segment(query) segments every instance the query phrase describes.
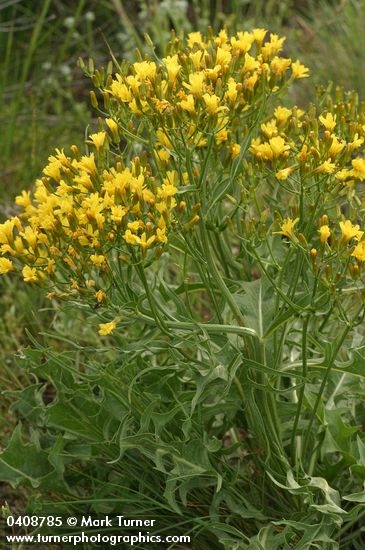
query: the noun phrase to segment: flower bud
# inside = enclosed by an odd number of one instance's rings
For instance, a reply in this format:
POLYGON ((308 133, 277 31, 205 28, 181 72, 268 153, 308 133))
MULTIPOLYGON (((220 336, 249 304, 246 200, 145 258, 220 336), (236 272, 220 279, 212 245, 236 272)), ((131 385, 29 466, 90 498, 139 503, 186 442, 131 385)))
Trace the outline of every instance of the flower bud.
POLYGON ((90 99, 92 107, 97 108, 98 108, 98 101, 97 99, 94 91, 90 91, 90 99))

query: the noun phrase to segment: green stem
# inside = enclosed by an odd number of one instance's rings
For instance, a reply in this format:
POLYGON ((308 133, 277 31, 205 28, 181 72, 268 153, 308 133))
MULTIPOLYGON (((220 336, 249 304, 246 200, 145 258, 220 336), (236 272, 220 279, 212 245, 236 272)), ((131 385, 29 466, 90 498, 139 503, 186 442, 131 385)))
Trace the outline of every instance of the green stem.
POLYGON ((200 219, 200 230, 205 257, 207 261, 208 267, 216 283, 222 294, 225 298, 232 312, 235 316, 240 324, 243 324, 243 317, 241 312, 237 304, 229 290, 226 285, 212 257, 211 252, 210 245, 205 225, 204 220, 200 219))
POLYGON ((335 360, 338 352, 340 349, 351 327, 349 323, 345 328, 335 347, 328 364, 327 369, 322 381, 312 413, 308 426, 306 430, 306 434, 303 447, 303 456, 305 456, 308 445, 312 427, 320 404, 325 387, 330 375, 335 360))
MULTIPOLYGON (((255 330, 250 328, 234 325, 226 325, 206 323, 200 323, 176 321, 165 321, 164 323, 167 328, 178 329, 190 331, 193 331, 197 329, 205 331, 208 333, 215 334, 225 333, 230 334, 235 334, 241 337, 250 336, 256 339, 259 338, 255 330)), ((138 317, 149 324, 155 324, 154 319, 139 312, 138 317)))
MULTIPOLYGON (((290 448, 292 452, 292 460, 293 464, 296 464, 298 459, 300 442, 298 437, 297 445, 295 447, 295 441, 297 429, 301 413, 305 389, 305 381, 303 381, 300 391, 298 401, 295 419, 292 431, 290 448)), ((306 379, 308 366, 307 363, 307 334, 310 315, 307 315, 304 320, 302 332, 302 372, 304 380, 306 379)))

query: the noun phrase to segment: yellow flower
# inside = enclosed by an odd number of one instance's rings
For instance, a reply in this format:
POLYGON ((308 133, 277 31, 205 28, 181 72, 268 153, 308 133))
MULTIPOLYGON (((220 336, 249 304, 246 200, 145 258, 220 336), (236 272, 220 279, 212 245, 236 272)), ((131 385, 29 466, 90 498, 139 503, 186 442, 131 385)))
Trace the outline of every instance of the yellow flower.
POLYGON ((356 158, 352 160, 352 170, 351 170, 353 177, 360 180, 364 180, 365 178, 365 160, 362 158, 356 158))
POLYGON ((240 144, 235 143, 231 145, 230 151, 230 155, 232 160, 238 157, 240 153, 241 148, 240 144))
POLYGON ((180 104, 181 108, 187 111, 192 114, 196 113, 195 112, 195 106, 194 99, 193 95, 189 94, 185 100, 180 101, 179 106, 180 104))
POLYGON ((323 163, 316 168, 313 172, 316 173, 321 173, 330 174, 334 172, 336 168, 336 164, 329 161, 324 161, 323 163))
POLYGON ((261 129, 267 138, 270 138, 276 135, 278 132, 275 119, 273 119, 265 123, 261 124, 261 129))
POLYGON ((105 142, 106 134, 106 132, 105 131, 101 131, 90 135, 89 138, 89 139, 98 151, 102 148, 105 142))
POLYGON ((92 153, 88 156, 82 156, 80 161, 76 162, 75 164, 77 168, 84 170, 88 173, 92 175, 92 174, 96 174, 97 170, 95 162, 95 158, 94 153, 92 153))
POLYGON ((328 151, 328 156, 332 158, 333 158, 340 154, 346 144, 345 141, 339 141, 337 137, 334 134, 332 137, 332 142, 330 147, 328 151))
POLYGON ((242 73, 245 74, 245 73, 254 71, 258 69, 259 69, 260 65, 259 61, 249 54, 247 52, 245 55, 245 60, 244 64, 242 68, 242 73))
POLYGON ((327 243, 328 240, 331 235, 331 231, 328 225, 323 225, 319 228, 320 240, 322 244, 327 243))
POLYGON ((255 73, 254 74, 244 80, 243 84, 244 88, 250 91, 253 91, 256 83, 257 83, 258 79, 258 75, 259 74, 255 73))
POLYGON ((139 239, 138 236, 133 234, 130 229, 127 229, 124 234, 123 237, 127 244, 129 244, 134 245, 139 243, 139 239))
POLYGON ((297 62, 292 63, 291 67, 292 71, 292 78, 295 79, 305 78, 309 76, 309 69, 302 64, 301 64, 299 60, 295 61, 297 62))
POLYGON ((27 282, 36 282, 38 281, 37 270, 34 268, 29 267, 31 266, 24 266, 23 270, 22 268, 22 273, 24 281, 27 282))
POLYGON ((178 57, 176 53, 175 55, 164 58, 163 61, 166 67, 168 75, 169 81, 172 84, 174 84, 179 73, 181 68, 180 64, 178 62, 178 57))
POLYGON ((110 118, 106 118, 105 121, 108 127, 114 136, 118 136, 118 125, 116 121, 114 119, 110 118))
POLYGON ((353 175, 352 170, 346 169, 341 169, 343 170, 339 170, 335 175, 335 176, 339 181, 343 182, 354 176, 353 175))
POLYGON ((225 94, 225 98, 226 98, 233 104, 236 100, 238 92, 237 89, 237 84, 235 80, 231 77, 228 80, 228 84, 226 93, 225 94))
POLYGON ((358 243, 355 248, 351 255, 352 256, 354 256, 358 261, 363 262, 365 261, 365 241, 362 241, 358 243))
POLYGON ((202 95, 203 91, 205 74, 201 71, 202 72, 194 73, 189 75, 189 84, 184 82, 183 84, 190 92, 192 94, 198 97, 202 95))
POLYGON ((291 59, 279 57, 275 56, 272 60, 270 64, 271 69, 274 75, 278 75, 279 76, 286 72, 286 70, 290 67, 291 63, 291 59))
POLYGON ((30 196, 30 191, 22 191, 21 195, 17 196, 15 199, 15 203, 20 206, 21 206, 25 209, 29 207, 32 203, 30 196))
POLYGON ((284 125, 292 114, 291 110, 281 106, 278 106, 274 111, 274 115, 278 122, 284 125))
POLYGON ((350 220, 346 220, 345 222, 339 222, 340 227, 342 234, 343 240, 348 241, 354 238, 359 241, 362 237, 364 232, 360 230, 360 226, 356 224, 354 226, 350 220))
POLYGON ((211 95, 207 93, 205 94, 204 94, 203 98, 207 107, 208 112, 213 115, 225 109, 228 107, 220 106, 219 105, 220 98, 214 94, 211 95))
POLYGON ((115 329, 117 326, 117 319, 114 319, 114 320, 107 323, 103 323, 99 324, 99 335, 104 336, 111 334, 115 329))
POLYGON ((281 181, 285 181, 294 170, 294 167, 292 166, 280 170, 275 174, 277 179, 281 181))
POLYGON ((106 300, 105 299, 106 297, 104 293, 100 288, 95 294, 96 299, 98 303, 101 303, 106 300))
POLYGON ((262 28, 254 28, 252 32, 254 39, 259 45, 261 45, 268 31, 262 28))
POLYGON ((105 256, 101 255, 91 255, 90 258, 91 261, 95 266, 100 267, 104 264, 106 259, 105 256))
POLYGON ((354 137, 352 142, 348 143, 348 148, 350 152, 360 147, 364 142, 364 138, 362 137, 359 138, 358 133, 355 133, 354 137))
POLYGON ((322 124, 328 131, 332 132, 336 125, 336 115, 333 116, 332 113, 327 113, 325 116, 320 114, 319 119, 322 124))
POLYGON ((227 67, 229 64, 232 58, 232 56, 230 52, 220 47, 217 48, 216 61, 216 65, 219 65, 223 67, 227 67))
POLYGON ((15 223, 14 218, 10 220, 6 220, 3 224, 0 225, 0 243, 3 244, 8 244, 12 242, 13 240, 13 232, 15 223))
POLYGON ((191 49, 196 44, 200 45, 199 46, 203 45, 203 42, 202 37, 200 32, 192 32, 188 34, 188 45, 191 49))
POLYGON ((202 67, 202 63, 204 66, 204 60, 203 55, 204 57, 204 51, 200 50, 197 50, 197 51, 189 53, 189 57, 191 60, 193 64, 196 71, 197 71, 202 67))
POLYGON ((269 144, 273 154, 273 158, 276 158, 280 156, 288 150, 290 149, 290 146, 286 144, 285 143, 284 139, 280 136, 275 136, 277 137, 273 137, 269 140, 269 144))
POLYGON ((146 233, 145 232, 141 235, 140 239, 138 236, 138 242, 144 253, 155 241, 156 237, 157 236, 153 235, 147 239, 146 233))
POLYGON ((159 242, 166 243, 167 243, 168 240, 166 234, 166 230, 165 228, 159 229, 161 228, 157 228, 156 233, 156 238, 159 242))
POLYGON ((62 164, 59 160, 54 157, 50 156, 48 160, 50 161, 48 165, 44 168, 43 173, 45 175, 53 179, 58 182, 59 182, 61 178, 61 174, 60 169, 62 168, 62 164))
MULTIPOLYGON (((138 98, 140 93, 140 88, 142 84, 142 82, 139 76, 137 75, 130 75, 126 77, 126 81, 127 83, 130 87, 131 91, 134 96, 138 98)), ((132 95, 132 98, 133 100, 133 96, 132 95)))
POLYGON ((237 38, 233 37, 231 39, 231 43, 234 51, 238 51, 240 54, 244 54, 248 52, 250 49, 254 40, 254 36, 250 33, 246 31, 244 32, 237 32, 237 38))
POLYGON ((169 152, 164 149, 155 149, 155 151, 154 151, 156 156, 159 161, 165 164, 167 164, 171 156, 169 152))
POLYGON ((295 225, 299 222, 299 217, 294 220, 290 218, 287 218, 282 222, 281 227, 281 231, 277 232, 274 233, 277 234, 281 234, 290 238, 292 237, 295 225))
POLYGON ((14 270, 14 266, 11 260, 10 260, 6 258, 0 258, 0 274, 5 274, 13 270, 14 270))
POLYGON ((257 138, 252 140, 250 150, 256 157, 262 160, 272 160, 273 158, 273 152, 271 148, 269 143, 265 142, 266 143, 261 143, 259 138, 257 138))
POLYGON ((271 58, 276 54, 282 50, 283 45, 284 41, 285 43, 286 37, 281 37, 281 38, 276 34, 271 34, 270 37, 270 41, 265 43, 261 50, 262 55, 265 61, 269 58, 271 58))
POLYGON ((130 90, 123 81, 121 75, 117 74, 116 75, 116 79, 118 80, 113 80, 109 90, 112 96, 124 103, 128 103, 132 100, 132 96, 130 90))
POLYGON ((155 78, 156 72, 156 65, 154 62, 148 61, 143 61, 141 62, 137 62, 133 64, 133 67, 137 76, 138 77, 144 79, 148 78, 148 79, 152 80, 155 78))

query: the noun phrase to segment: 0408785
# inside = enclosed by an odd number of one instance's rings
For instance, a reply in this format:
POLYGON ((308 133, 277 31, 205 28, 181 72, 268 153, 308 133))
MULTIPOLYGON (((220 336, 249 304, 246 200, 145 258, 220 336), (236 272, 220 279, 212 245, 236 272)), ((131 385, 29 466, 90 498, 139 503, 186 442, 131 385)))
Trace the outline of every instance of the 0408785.
POLYGON ((58 516, 27 516, 29 515, 14 517, 16 516, 9 515, 6 519, 7 526, 11 527, 15 526, 24 527, 41 527, 45 525, 49 527, 58 527, 62 526, 63 522, 62 517, 58 516))

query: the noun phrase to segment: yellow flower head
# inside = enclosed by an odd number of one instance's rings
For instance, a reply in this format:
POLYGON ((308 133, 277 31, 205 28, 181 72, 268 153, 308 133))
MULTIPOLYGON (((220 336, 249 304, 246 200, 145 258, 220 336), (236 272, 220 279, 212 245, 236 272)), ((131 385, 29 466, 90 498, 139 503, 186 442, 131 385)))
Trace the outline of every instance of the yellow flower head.
POLYGON ((227 67, 231 61, 232 57, 231 53, 227 50, 220 47, 217 48, 216 61, 216 65, 220 65, 222 67, 227 67))
POLYGON ((280 124, 284 125, 292 114, 291 110, 281 106, 278 106, 274 111, 274 115, 279 124, 280 124))
POLYGON ((0 258, 0 274, 5 274, 15 269, 12 261, 6 258, 0 258))
POLYGON ((144 61, 142 62, 137 62, 133 64, 134 69, 136 74, 138 78, 144 79, 149 78, 147 79, 152 80, 155 78, 156 72, 156 65, 154 62, 148 61, 144 61))
POLYGON ((305 78, 309 76, 309 69, 302 64, 301 64, 299 60, 295 61, 297 62, 292 63, 291 67, 292 71, 292 78, 295 79, 305 78))
POLYGON ((339 223, 342 234, 342 237, 346 242, 354 238, 357 240, 361 239, 364 233, 363 231, 360 231, 360 226, 356 224, 354 226, 350 220, 346 220, 345 222, 341 221, 339 223))
POLYGON ((235 143, 233 144, 232 144, 230 149, 231 157, 232 160, 238 157, 240 153, 241 148, 240 144, 235 143))
POLYGON ((106 259, 104 255, 91 255, 90 258, 90 260, 95 266, 100 267, 104 265, 106 259))
POLYGON ((327 113, 325 116, 320 114, 319 119, 322 124, 328 131, 332 132, 336 125, 336 115, 333 116, 332 113, 327 113))
POLYGON ((112 118, 106 118, 105 121, 108 127, 112 133, 113 135, 118 136, 118 125, 116 121, 112 118))
POLYGON ((234 52, 238 52, 239 54, 243 54, 247 53, 250 49, 254 40, 254 35, 246 31, 244 32, 237 32, 237 37, 238 38, 234 37, 231 38, 231 42, 234 52))
POLYGON ((116 76, 116 80, 113 80, 109 90, 112 96, 122 102, 129 103, 132 99, 132 95, 129 88, 123 81, 121 76, 118 73, 116 76))
POLYGON ((294 167, 292 166, 280 170, 275 174, 277 179, 281 181, 285 181, 294 170, 294 167))
POLYGON ((276 124, 276 120, 272 119, 266 123, 261 124, 261 128, 262 132, 266 135, 267 138, 271 138, 276 135, 277 135, 278 131, 276 124))
POLYGON ((351 171, 353 177, 360 180, 364 180, 365 178, 365 160, 362 158, 356 158, 352 160, 352 167, 353 167, 351 171))
POLYGON ((331 235, 331 231, 328 225, 322 225, 319 229, 320 238, 320 242, 323 244, 328 242, 328 240, 331 235))
POLYGON ((117 326, 117 319, 114 319, 114 320, 107 323, 103 323, 99 324, 99 335, 104 336, 111 334, 115 329, 117 326))
POLYGON ((23 280, 26 282, 36 282, 38 281, 37 270, 34 268, 29 267, 31 266, 24 266, 24 268, 22 270, 23 280))
POLYGON ((179 73, 181 68, 180 64, 178 62, 178 57, 176 53, 175 55, 164 58, 163 61, 166 67, 168 75, 169 81, 172 84, 174 84, 179 73))
POLYGON ((262 28, 254 28, 252 32, 254 39, 257 43, 259 45, 261 45, 267 33, 267 30, 262 28))
POLYGON ((354 256, 358 261, 363 262, 365 261, 365 241, 362 241, 358 243, 352 253, 351 256, 354 256))
POLYGON ((105 130, 100 132, 96 133, 90 135, 89 138, 90 142, 94 145, 98 152, 101 148, 102 148, 105 142, 106 134, 105 130))
POLYGON ((337 137, 334 134, 332 137, 332 142, 330 147, 328 151, 328 155, 329 157, 334 158, 339 155, 345 146, 346 145, 345 141, 339 141, 337 137))
POLYGON ((227 107, 221 106, 219 105, 220 99, 218 96, 214 94, 210 95, 211 94, 206 93, 203 97, 205 103, 209 114, 213 115, 223 110, 227 109, 227 107))
POLYGON ((279 234, 280 234, 290 238, 292 237, 295 225, 299 222, 299 217, 294 220, 290 218, 285 218, 287 219, 284 219, 280 227, 281 227, 281 231, 277 232, 274 233, 279 234))
POLYGON ((180 101, 180 105, 182 109, 187 111, 191 114, 193 114, 195 113, 195 109, 194 96, 190 94, 184 100, 180 101))
POLYGON ((329 174, 333 173, 336 169, 336 164, 329 161, 325 161, 317 167, 314 171, 314 173, 322 173, 329 174))
POLYGON ((200 72, 196 73, 194 73, 189 75, 189 84, 184 82, 184 86, 195 96, 199 97, 202 95, 204 86, 204 81, 205 75, 203 71, 200 72))
POLYGON ((275 136, 277 137, 273 137, 269 140, 269 144, 273 154, 273 158, 276 158, 280 156, 290 149, 289 145, 285 144, 285 140, 280 136, 275 136))
POLYGON ((198 46, 202 46, 203 44, 203 40, 200 32, 192 32, 188 34, 188 46, 191 48, 193 48, 196 43, 198 46))

